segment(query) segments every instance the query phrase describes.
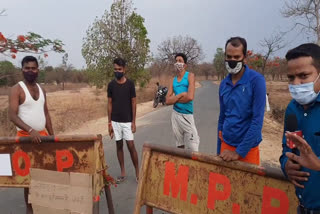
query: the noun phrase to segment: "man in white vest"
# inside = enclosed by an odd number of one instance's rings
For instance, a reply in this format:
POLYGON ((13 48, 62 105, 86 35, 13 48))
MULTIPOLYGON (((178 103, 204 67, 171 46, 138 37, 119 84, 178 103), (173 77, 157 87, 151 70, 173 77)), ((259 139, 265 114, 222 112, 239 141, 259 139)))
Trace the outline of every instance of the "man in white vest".
MULTIPOLYGON (((9 95, 9 115, 10 119, 15 125, 17 129, 17 137, 30 136, 33 143, 40 143, 41 141, 40 136, 54 135, 51 121, 47 106, 46 97, 46 93, 44 89, 36 82, 38 75, 39 71, 38 66, 38 62, 36 58, 32 56, 25 56, 22 61, 22 72, 24 79, 14 86, 12 88, 9 95)), ((25 188, 24 194, 27 206, 26 213, 31 214, 33 213, 32 208, 30 204, 28 204, 28 197, 29 189, 25 188)))

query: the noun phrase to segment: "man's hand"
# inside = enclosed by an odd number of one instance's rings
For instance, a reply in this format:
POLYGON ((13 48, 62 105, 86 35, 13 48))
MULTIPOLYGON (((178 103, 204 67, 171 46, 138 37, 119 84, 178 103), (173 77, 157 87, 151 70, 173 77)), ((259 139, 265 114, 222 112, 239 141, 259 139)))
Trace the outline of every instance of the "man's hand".
POLYGON ((301 137, 293 133, 286 133, 287 143, 287 145, 289 141, 292 141, 295 145, 295 146, 300 152, 300 156, 298 156, 292 153, 288 152, 287 151, 286 155, 288 158, 302 166, 313 170, 320 171, 320 160, 313 151, 309 144, 301 137))
POLYGON ((41 142, 41 140, 39 132, 38 132, 34 130, 33 130, 29 133, 30 135, 30 136, 32 139, 32 143, 40 144, 41 142))
POLYGON ((136 131, 136 126, 135 122, 132 122, 131 127, 132 133, 135 133, 136 131))
POLYGON ((301 165, 298 164, 293 162, 291 159, 288 159, 288 160, 285 166, 285 171, 287 175, 289 180, 296 186, 302 188, 304 188, 305 187, 297 182, 301 181, 308 181, 308 177, 311 175, 307 172, 300 171, 301 165))
POLYGON ((235 152, 236 151, 224 150, 219 156, 225 161, 234 161, 240 159, 240 155, 235 152))
POLYGON ((113 139, 114 135, 114 133, 113 128, 111 123, 109 123, 108 126, 108 130, 110 138, 113 139))
POLYGON ((182 93, 181 93, 177 95, 168 96, 166 99, 167 100, 166 103, 168 105, 172 105, 178 102, 180 102, 178 101, 184 97, 182 96, 186 96, 187 94, 188 93, 184 92, 182 93))

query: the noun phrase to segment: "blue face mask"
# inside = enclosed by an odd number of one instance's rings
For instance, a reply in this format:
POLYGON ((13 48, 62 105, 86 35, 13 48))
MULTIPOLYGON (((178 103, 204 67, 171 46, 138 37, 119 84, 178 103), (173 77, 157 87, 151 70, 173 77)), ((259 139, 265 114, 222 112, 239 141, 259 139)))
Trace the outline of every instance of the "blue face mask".
POLYGON ((306 105, 311 103, 316 100, 319 94, 319 92, 317 93, 315 93, 314 89, 314 85, 317 80, 318 80, 319 76, 319 74, 317 78, 314 82, 296 85, 293 85, 289 84, 289 90, 293 99, 297 101, 298 103, 302 105, 306 105))

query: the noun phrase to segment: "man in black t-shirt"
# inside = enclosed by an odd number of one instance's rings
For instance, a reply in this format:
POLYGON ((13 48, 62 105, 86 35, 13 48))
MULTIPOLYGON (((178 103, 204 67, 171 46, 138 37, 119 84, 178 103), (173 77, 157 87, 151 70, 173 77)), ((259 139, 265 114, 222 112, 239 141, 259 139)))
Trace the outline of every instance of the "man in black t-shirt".
POLYGON ((136 96, 134 83, 128 79, 124 76, 126 67, 126 63, 124 59, 118 58, 114 60, 114 73, 116 78, 108 84, 108 123, 109 133, 111 138, 115 137, 117 148, 117 155, 121 170, 121 175, 117 179, 117 183, 123 182, 126 178, 126 174, 124 166, 123 140, 126 140, 128 149, 130 153, 133 164, 135 168, 136 174, 136 181, 138 181, 139 177, 138 155, 134 144, 134 135, 132 134, 136 132, 136 96))

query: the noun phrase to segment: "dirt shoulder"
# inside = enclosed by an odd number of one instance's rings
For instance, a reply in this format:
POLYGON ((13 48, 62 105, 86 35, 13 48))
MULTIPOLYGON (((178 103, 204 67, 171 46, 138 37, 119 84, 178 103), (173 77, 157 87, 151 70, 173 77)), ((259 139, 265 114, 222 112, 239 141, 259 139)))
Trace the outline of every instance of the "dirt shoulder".
MULTIPOLYGON (((68 134, 66 135, 73 134, 102 134, 103 136, 108 135, 108 130, 107 126, 108 122, 108 117, 106 116, 107 117, 103 117, 93 120, 91 120, 85 123, 79 128, 73 130, 69 130, 58 134, 68 134)), ((147 101, 149 102, 145 102, 137 104, 137 118, 139 118, 150 112, 160 109, 163 106, 159 105, 157 108, 153 108, 153 101, 147 101)), ((201 86, 201 85, 197 80, 196 82, 196 88, 202 87, 201 86)), ((137 126, 139 126, 139 123, 137 123, 137 126)))
MULTIPOLYGON (((99 134, 104 135, 102 136, 108 135, 108 117, 103 117, 93 120, 91 120, 83 124, 80 128, 60 133, 59 134, 73 135, 78 134, 99 134)), ((138 104, 137 105, 137 118, 141 117, 146 114, 161 108, 162 107, 154 108, 153 107, 153 101, 148 101, 150 102, 146 102, 138 104)))

